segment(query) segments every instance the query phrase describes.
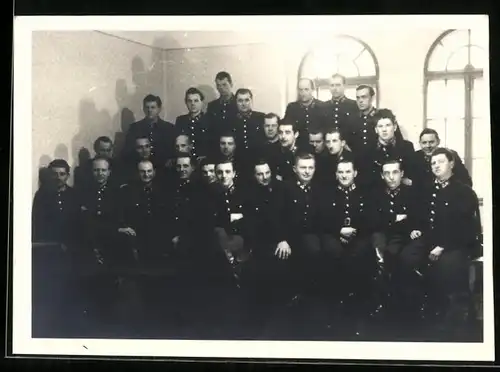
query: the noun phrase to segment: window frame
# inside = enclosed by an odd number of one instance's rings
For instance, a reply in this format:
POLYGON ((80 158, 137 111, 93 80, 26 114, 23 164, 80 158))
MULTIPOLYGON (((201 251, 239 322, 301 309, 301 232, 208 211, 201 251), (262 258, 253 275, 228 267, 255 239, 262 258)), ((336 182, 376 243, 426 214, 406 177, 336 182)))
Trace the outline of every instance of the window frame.
MULTIPOLYGON (((472 104, 472 96, 474 80, 484 78, 484 68, 474 68, 470 63, 470 52, 468 63, 462 70, 429 71, 429 66, 431 58, 438 47, 447 36, 456 31, 464 31, 464 29, 449 29, 440 34, 431 45, 425 58, 423 73, 424 77, 423 96, 423 128, 427 128, 427 124, 429 120, 428 115, 428 94, 429 82, 434 81, 461 80, 464 84, 464 133, 465 137, 464 142, 464 164, 472 178, 473 171, 472 166, 473 161, 472 152, 473 143, 472 134, 473 121, 472 104)), ((466 29, 468 32, 468 43, 459 47, 460 48, 466 47, 470 51, 474 44, 471 44, 471 29, 466 29)), ((482 204, 482 197, 480 201, 482 204)))
MULTIPOLYGON (((342 38, 350 40, 360 44, 363 48, 360 54, 366 50, 371 55, 375 70, 375 75, 368 76, 346 77, 345 86, 357 86, 364 84, 375 87, 375 95, 376 107, 379 107, 380 98, 379 85, 380 73, 378 59, 370 46, 360 39, 349 35, 340 34, 333 37, 333 40, 342 38)), ((320 89, 328 88, 330 84, 329 81, 330 77, 319 77, 311 79, 314 81, 316 89, 316 96, 318 96, 320 89)), ((317 48, 312 48, 303 56, 298 71, 297 81, 304 77, 302 74, 305 62, 311 57, 317 48)), ((332 75, 336 73, 332 71, 332 75)), ((351 98, 355 100, 355 97, 351 98)))

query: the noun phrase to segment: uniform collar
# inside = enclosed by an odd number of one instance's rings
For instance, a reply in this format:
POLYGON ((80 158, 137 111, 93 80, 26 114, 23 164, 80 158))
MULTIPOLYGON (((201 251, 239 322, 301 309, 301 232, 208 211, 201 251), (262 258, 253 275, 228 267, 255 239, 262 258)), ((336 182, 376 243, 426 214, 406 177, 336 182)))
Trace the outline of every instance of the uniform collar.
POLYGON ((225 194, 227 195, 231 195, 233 194, 235 190, 235 185, 233 181, 233 184, 227 189, 225 189, 225 194))
POLYGON ((346 98, 344 94, 343 96, 337 99, 334 99, 333 96, 331 100, 332 102, 333 103, 340 103, 346 100, 346 98))
POLYGON ((311 102, 308 104, 304 104, 304 103, 299 101, 300 106, 304 108, 313 108, 316 104, 316 100, 314 97, 311 102))
POLYGON ((243 113, 239 111, 238 110, 237 116, 238 118, 243 119, 248 119, 252 116, 252 112, 253 112, 251 109, 250 111, 243 113))
POLYGON ((390 188, 386 188, 386 193, 393 198, 398 195, 401 189, 401 186, 398 186, 396 189, 392 190, 390 188))
POLYGON ((222 104, 226 104, 231 103, 234 99, 235 98, 234 94, 231 94, 230 98, 226 100, 221 96, 220 98, 219 96, 219 102, 222 104))
POLYGON ((449 185, 451 177, 449 179, 441 181, 436 178, 434 183, 436 188, 439 189, 443 189, 449 185))
POLYGON ((347 188, 341 185, 338 185, 338 189, 345 192, 351 192, 356 189, 356 185, 354 182, 348 187, 347 188))
POLYGON ((311 185, 310 183, 306 185, 307 184, 304 184, 299 180, 298 179, 296 183, 298 187, 299 186, 300 189, 306 192, 309 192, 311 189, 311 185))
POLYGON ((388 147, 394 147, 396 144, 396 138, 394 135, 394 137, 387 142, 387 143, 383 141, 383 140, 379 138, 377 142, 377 148, 388 147))
POLYGON ((199 120, 203 115, 204 114, 203 111, 200 111, 199 113, 194 116, 190 113, 188 114, 190 119, 199 120))
POLYGON ((366 116, 373 117, 376 111, 375 107, 372 106, 368 112, 367 114, 363 114, 363 112, 361 112, 360 111, 359 116, 362 117, 366 116))

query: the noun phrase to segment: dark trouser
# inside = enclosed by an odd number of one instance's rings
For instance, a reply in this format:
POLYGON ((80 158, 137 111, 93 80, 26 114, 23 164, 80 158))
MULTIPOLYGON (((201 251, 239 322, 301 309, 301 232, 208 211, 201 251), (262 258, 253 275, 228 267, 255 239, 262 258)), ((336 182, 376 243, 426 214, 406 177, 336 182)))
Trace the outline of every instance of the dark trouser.
POLYGON ((329 278, 328 282, 332 283, 331 290, 332 296, 347 299, 351 296, 354 301, 352 301, 353 307, 350 309, 351 315, 356 315, 361 314, 367 311, 368 302, 373 289, 373 279, 375 274, 376 264, 376 260, 375 251, 370 243, 370 238, 361 236, 353 238, 349 243, 343 244, 338 238, 331 235, 324 235, 322 239, 326 257, 323 264, 327 266, 326 273, 329 278))
POLYGON ((320 294, 319 289, 319 283, 321 282, 322 250, 322 242, 320 237, 318 234, 310 233, 306 233, 294 239, 291 245, 292 252, 291 259, 292 257, 294 276, 292 286, 297 289, 298 294, 310 297, 316 297, 320 294))
POLYGON ((283 312, 286 305, 291 299, 294 294, 294 290, 291 279, 293 258, 281 259, 274 254, 277 247, 277 242, 269 242, 261 241, 252 243, 252 256, 249 261, 243 276, 244 289, 248 306, 253 323, 257 326, 261 326, 268 322, 278 312, 283 312))

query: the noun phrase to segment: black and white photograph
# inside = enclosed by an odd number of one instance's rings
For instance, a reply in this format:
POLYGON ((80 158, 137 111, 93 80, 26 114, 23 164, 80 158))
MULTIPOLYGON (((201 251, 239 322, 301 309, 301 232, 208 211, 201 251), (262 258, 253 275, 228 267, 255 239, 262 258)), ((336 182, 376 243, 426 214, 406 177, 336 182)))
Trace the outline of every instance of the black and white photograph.
POLYGON ((14 23, 13 350, 14 354, 233 358, 485 361, 494 360, 493 251, 488 15, 374 16, 18 17, 14 23))

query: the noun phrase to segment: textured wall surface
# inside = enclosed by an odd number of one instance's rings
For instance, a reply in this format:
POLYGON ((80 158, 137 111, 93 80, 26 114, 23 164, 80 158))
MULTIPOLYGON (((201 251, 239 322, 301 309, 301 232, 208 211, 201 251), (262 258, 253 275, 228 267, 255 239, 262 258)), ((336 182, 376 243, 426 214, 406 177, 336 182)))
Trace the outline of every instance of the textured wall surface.
POLYGON ((232 76, 235 90, 239 88, 250 88, 254 95, 254 109, 262 112, 276 111, 280 112, 284 109, 285 97, 286 74, 283 68, 283 60, 279 55, 276 48, 263 44, 247 44, 234 46, 186 49, 166 51, 167 63, 167 82, 168 101, 166 106, 167 116, 170 120, 175 120, 175 117, 186 112, 184 101, 184 94, 187 89, 192 86, 198 87, 204 92, 207 102, 217 97, 214 84, 215 75, 222 70, 230 72, 232 76))
POLYGON ((133 121, 143 116, 141 105, 142 98, 148 93, 163 95, 164 88, 161 58, 161 52, 149 47, 145 47, 100 34, 96 32, 34 32, 32 47, 32 131, 33 138, 32 153, 32 189, 34 194, 38 186, 38 170, 55 158, 64 158, 73 168, 79 163, 79 159, 93 155, 92 144, 95 138, 101 135, 107 135, 120 143, 122 136, 121 132, 133 121))

